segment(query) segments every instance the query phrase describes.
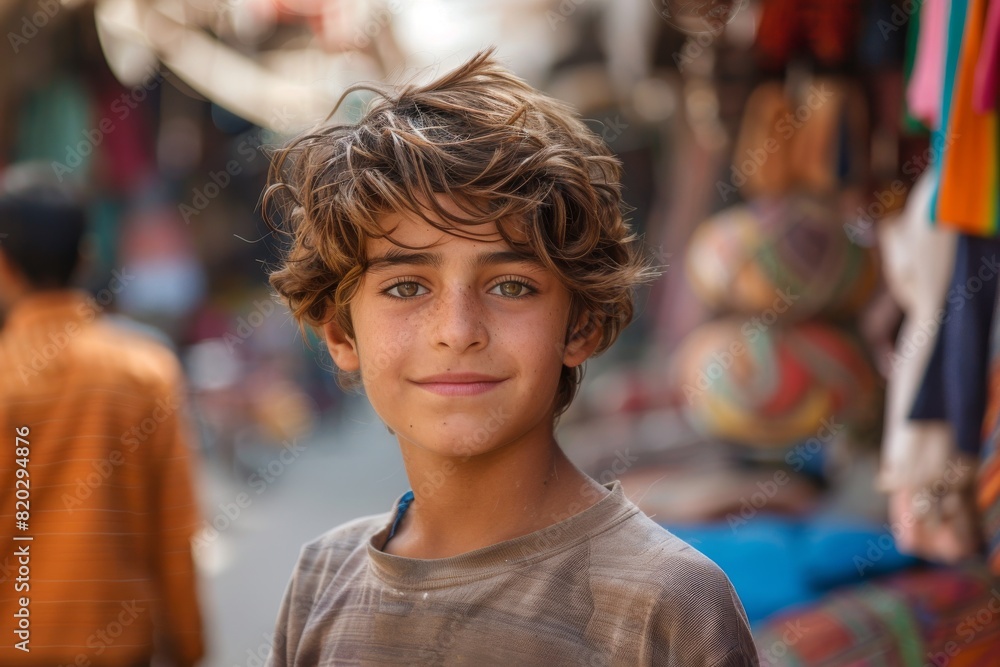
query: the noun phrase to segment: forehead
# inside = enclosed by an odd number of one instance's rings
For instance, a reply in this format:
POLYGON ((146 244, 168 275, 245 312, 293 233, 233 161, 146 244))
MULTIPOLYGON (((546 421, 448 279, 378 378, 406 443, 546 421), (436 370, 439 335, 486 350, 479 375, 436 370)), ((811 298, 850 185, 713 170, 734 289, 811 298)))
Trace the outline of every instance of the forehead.
POLYGON ((480 243, 504 242, 494 222, 487 222, 476 224, 454 226, 434 216, 428 215, 444 229, 439 229, 415 213, 405 212, 392 212, 379 217, 379 227, 387 236, 380 238, 369 238, 369 247, 380 247, 394 245, 394 242, 408 246, 423 246, 464 240, 445 230, 453 229, 460 234, 479 237, 473 242, 480 243))
MULTIPOLYGON (((387 212, 378 218, 378 226, 386 236, 366 239, 366 256, 371 259, 402 248, 409 252, 424 251, 442 253, 446 255, 456 254, 507 251, 514 250, 500 233, 496 221, 477 222, 473 218, 468 225, 455 225, 428 211, 423 213, 436 224, 432 224, 415 212, 387 212)), ((524 242, 527 238, 520 221, 504 222, 504 231, 517 243, 524 242)), ((438 203, 447 211, 458 217, 469 218, 469 214, 446 197, 437 194, 438 203)), ((524 248, 519 248, 519 253, 522 257, 527 254, 524 248)))

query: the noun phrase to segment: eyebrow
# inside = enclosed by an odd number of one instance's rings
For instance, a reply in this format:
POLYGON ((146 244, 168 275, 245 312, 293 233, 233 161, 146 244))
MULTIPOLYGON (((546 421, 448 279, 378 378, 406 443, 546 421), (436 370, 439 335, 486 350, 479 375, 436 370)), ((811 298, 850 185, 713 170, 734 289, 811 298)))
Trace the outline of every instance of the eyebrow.
MULTIPOLYGON (((426 266, 438 268, 443 264, 443 255, 438 252, 405 252, 394 247, 381 256, 373 258, 367 262, 367 270, 376 270, 391 266, 409 265, 426 266)), ((472 270, 476 270, 489 266, 508 263, 513 263, 529 265, 538 268, 545 268, 544 264, 536 257, 520 253, 510 250, 481 253, 471 258, 469 264, 472 270)))

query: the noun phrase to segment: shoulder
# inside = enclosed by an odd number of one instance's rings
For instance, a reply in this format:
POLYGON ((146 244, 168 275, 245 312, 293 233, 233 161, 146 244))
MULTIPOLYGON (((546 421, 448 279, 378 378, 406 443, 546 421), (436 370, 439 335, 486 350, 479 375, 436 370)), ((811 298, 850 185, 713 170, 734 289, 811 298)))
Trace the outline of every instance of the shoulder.
POLYGON ((99 372, 104 379, 123 383, 134 387, 163 393, 175 391, 183 384, 183 374, 179 360, 172 350, 152 337, 98 317, 91 325, 86 327, 77 348, 79 362, 92 366, 92 370, 99 372))
POLYGON ((329 574, 336 574, 353 553, 367 548, 368 541, 388 524, 392 515, 391 511, 361 517, 342 524, 305 543, 301 548, 295 571, 297 577, 308 576, 320 579, 329 574))
POLYGON ((626 519, 591 538, 591 556, 595 563, 619 564, 624 559, 634 564, 630 576, 641 580, 645 583, 660 583, 666 585, 691 579, 715 581, 719 575, 725 576, 715 563, 689 544, 655 522, 636 508, 626 519))
POLYGON ((592 558, 609 568, 608 575, 628 582, 633 605, 645 609, 648 620, 647 630, 654 646, 673 647, 683 646, 696 652, 684 656, 670 655, 669 659, 683 658, 680 663, 669 662, 665 664, 694 664, 717 665, 756 664, 756 654, 745 611, 728 577, 718 565, 696 549, 640 512, 620 524, 592 553, 592 558), (622 562, 630 563, 627 574, 622 573, 622 562), (737 656, 742 662, 726 662, 731 655, 737 656), (616 575, 611 573, 614 561, 618 562, 616 575))
POLYGON ((341 524, 316 537, 303 545, 303 549, 312 552, 336 552, 346 550, 350 550, 364 543, 387 524, 392 514, 391 512, 384 512, 360 517, 341 524))
POLYGON ((301 546, 298 558, 289 581, 283 606, 289 609, 307 610, 312 608, 334 581, 343 583, 352 579, 354 574, 367 562, 366 545, 369 539, 390 521, 391 512, 358 518, 335 527, 301 546))
POLYGON ((595 537, 591 545, 592 561, 612 566, 616 563, 627 562, 634 564, 628 577, 643 586, 650 586, 666 599, 681 605, 689 600, 709 600, 719 597, 731 604, 729 592, 731 587, 728 577, 714 562, 690 545, 640 512, 636 512, 609 532, 595 537))

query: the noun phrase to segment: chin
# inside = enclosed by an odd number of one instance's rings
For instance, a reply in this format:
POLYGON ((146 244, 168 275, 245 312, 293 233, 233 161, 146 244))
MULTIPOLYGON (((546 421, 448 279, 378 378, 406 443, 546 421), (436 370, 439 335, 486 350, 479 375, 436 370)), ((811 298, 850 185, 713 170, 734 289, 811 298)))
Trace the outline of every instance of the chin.
POLYGON ((444 433, 440 432, 423 437, 415 438, 414 442, 423 449, 433 452, 437 455, 458 458, 466 458, 483 454, 499 448, 503 442, 499 433, 495 433, 485 438, 480 434, 480 438, 476 439, 475 430, 462 429, 460 433, 444 433))

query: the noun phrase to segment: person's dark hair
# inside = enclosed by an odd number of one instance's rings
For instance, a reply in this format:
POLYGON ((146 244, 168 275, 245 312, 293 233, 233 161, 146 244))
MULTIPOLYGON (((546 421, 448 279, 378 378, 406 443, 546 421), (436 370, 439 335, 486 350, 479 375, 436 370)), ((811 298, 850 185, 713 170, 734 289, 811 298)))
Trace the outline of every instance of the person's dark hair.
POLYGON ((72 188, 60 183, 47 165, 33 163, 10 167, 0 174, 0 251, 25 277, 34 289, 57 289, 68 286, 79 261, 80 242, 86 229, 87 216, 83 203, 72 188))

